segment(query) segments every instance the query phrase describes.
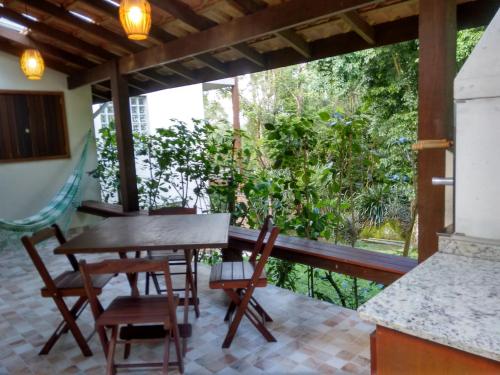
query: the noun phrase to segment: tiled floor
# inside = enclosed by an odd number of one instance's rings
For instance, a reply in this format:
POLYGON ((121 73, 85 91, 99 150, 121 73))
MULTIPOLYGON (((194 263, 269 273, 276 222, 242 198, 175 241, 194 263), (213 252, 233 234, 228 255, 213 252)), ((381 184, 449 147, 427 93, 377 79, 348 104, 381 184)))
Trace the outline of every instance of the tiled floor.
MULTIPOLYGON (((223 319, 227 302, 222 291, 208 289, 207 284, 209 268, 202 265, 199 283, 201 303, 201 317, 196 320, 192 314, 193 336, 189 341, 185 364, 185 374, 345 374, 369 374, 369 334, 375 327, 361 321, 355 312, 289 292, 272 286, 257 291, 257 298, 275 320, 268 326, 277 339, 278 343, 267 343, 249 322, 244 319, 230 349, 220 349, 227 329, 223 319)), ((24 250, 0 250, 0 374, 103 374, 105 360, 96 335, 89 342, 95 356, 86 358, 82 356, 72 336, 68 333, 61 338, 49 355, 39 357, 38 352, 59 321, 59 315, 52 300, 41 298, 39 292, 41 281, 24 250)), ((161 345, 134 345, 132 349, 131 361, 161 360, 161 345)), ((122 276, 114 279, 107 287, 103 297, 104 301, 109 301, 114 295, 128 293, 126 278, 122 276)), ((55 272, 67 267, 65 257, 54 256, 49 249, 44 257, 51 271, 55 272)), ((78 321, 85 335, 91 333, 93 322, 90 311, 86 310, 78 321)), ((132 371, 133 374, 155 372, 151 371, 132 371)), ((122 348, 118 348, 117 359, 121 358, 122 348)))

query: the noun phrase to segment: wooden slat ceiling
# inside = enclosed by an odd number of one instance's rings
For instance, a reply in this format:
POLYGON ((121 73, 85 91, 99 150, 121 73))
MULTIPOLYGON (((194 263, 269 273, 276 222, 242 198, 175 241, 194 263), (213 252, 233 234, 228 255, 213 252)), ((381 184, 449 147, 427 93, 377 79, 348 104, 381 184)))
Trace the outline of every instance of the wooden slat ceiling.
MULTIPOLYGON (((74 75, 104 63, 207 30, 252 14, 296 0, 149 0, 152 6, 153 22, 150 38, 142 42, 129 41, 119 24, 117 2, 102 0, 1 0, 0 16, 27 27, 29 31, 24 35, 0 26, 0 50, 18 55, 27 46, 35 46, 40 49, 49 67, 70 75, 74 75), (85 16, 88 20, 81 19, 75 14, 85 16)), ((418 14, 418 0, 387 0, 372 2, 368 5, 337 15, 317 19, 299 26, 263 35, 237 44, 192 56, 187 56, 181 60, 135 71, 128 76, 130 90, 133 95, 220 78, 230 75, 263 70, 311 60, 318 58, 398 41, 398 37, 389 36, 391 30, 383 28, 386 24, 400 27, 402 31, 401 40, 416 37, 414 30, 404 29, 404 20, 414 28, 415 19, 418 14), (331 47, 336 38, 344 44, 343 48, 331 47)), ((458 0, 470 19, 464 20, 464 26, 480 25, 490 19, 500 2, 496 0, 458 0)), ((95 82, 92 88, 95 103, 110 99, 109 81, 95 82)))

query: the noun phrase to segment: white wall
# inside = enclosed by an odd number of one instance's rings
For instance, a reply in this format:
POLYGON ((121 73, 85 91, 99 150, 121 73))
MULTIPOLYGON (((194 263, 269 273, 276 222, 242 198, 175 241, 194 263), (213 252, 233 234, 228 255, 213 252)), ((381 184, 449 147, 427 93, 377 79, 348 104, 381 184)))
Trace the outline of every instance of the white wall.
POLYGON ((500 240, 500 47, 500 10, 495 17, 455 80, 456 122, 456 216, 455 231, 469 236, 500 240))
MULTIPOLYGON (((0 163, 0 218, 15 219, 30 216, 46 205, 54 195, 62 186, 72 171, 81 154, 85 135, 92 126, 91 93, 89 86, 69 91, 66 85, 66 75, 47 69, 41 81, 31 81, 25 78, 20 69, 17 57, 0 52, 0 90, 60 91, 64 92, 71 158, 54 160, 8 163, 0 163)), ((97 181, 91 178, 85 177, 83 195, 84 199, 99 199, 99 190, 97 181)), ((89 149, 87 163, 85 171, 94 170, 96 163, 95 143, 92 142, 89 149)), ((90 215, 78 214, 74 221, 73 226, 79 225, 92 221, 90 215)))
POLYGON ((457 104, 456 159, 456 220, 455 231, 470 236, 491 239, 500 239, 500 98, 486 98, 465 101, 457 104))
POLYGON ((187 86, 154 92, 146 95, 148 100, 150 132, 154 133, 155 129, 168 127, 171 119, 177 119, 190 124, 192 119, 204 119, 203 92, 201 84, 187 86))

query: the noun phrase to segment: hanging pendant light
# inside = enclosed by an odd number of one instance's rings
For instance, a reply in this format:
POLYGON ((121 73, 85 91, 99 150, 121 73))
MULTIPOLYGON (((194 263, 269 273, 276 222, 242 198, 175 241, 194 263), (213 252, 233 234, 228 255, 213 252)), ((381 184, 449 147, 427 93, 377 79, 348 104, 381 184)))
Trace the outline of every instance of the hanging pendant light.
POLYGON ((37 49, 26 49, 23 53, 20 59, 20 65, 23 72, 29 80, 40 80, 44 72, 45 64, 43 59, 40 53, 37 49))
POLYGON ((151 25, 151 8, 149 2, 146 0, 121 0, 119 11, 120 21, 129 39, 136 40, 143 40, 147 38, 151 25))

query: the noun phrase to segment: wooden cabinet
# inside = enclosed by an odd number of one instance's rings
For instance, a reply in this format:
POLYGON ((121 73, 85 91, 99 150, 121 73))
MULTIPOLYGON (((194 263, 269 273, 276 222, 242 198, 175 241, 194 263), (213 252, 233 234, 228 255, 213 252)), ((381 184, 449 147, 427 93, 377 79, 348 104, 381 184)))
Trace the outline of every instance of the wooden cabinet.
POLYGON ((478 356, 459 350, 383 327, 377 326, 376 330, 371 337, 372 374, 381 375, 398 375, 402 374, 409 375, 466 375, 495 375, 500 374, 500 362, 478 356))

